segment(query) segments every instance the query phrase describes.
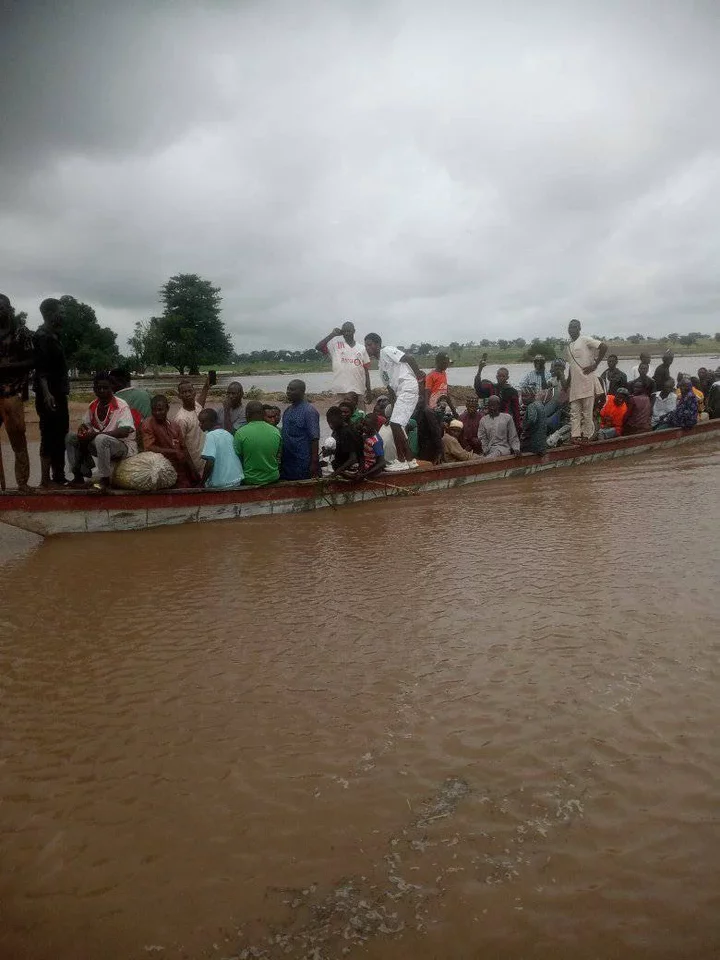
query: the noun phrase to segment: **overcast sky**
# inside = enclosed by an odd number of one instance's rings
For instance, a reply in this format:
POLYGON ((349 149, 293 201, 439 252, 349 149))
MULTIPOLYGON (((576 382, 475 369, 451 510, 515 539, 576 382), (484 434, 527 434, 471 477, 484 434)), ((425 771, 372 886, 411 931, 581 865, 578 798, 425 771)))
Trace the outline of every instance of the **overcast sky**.
POLYGON ((579 316, 589 333, 720 331, 720 19, 718 0, 544 0, 352 0, 257 1, 69 0, 64 3, 6 2, 2 5, 0 111, 0 287, 36 326, 40 298, 68 293, 95 306, 100 321, 117 329, 122 345, 135 320, 158 313, 157 290, 172 273, 197 272, 223 288, 225 322, 238 349, 310 346, 342 319, 354 318, 360 333, 376 329, 389 342, 475 340, 564 334, 569 317, 579 316))

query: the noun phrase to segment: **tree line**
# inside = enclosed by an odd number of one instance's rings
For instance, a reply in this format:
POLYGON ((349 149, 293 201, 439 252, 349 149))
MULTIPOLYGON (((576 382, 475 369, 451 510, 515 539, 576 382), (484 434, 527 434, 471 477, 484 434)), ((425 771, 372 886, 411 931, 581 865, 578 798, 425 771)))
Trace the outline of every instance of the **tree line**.
MULTIPOLYGON (((197 375, 201 366, 210 367, 222 364, 293 363, 317 362, 319 356, 313 346, 303 350, 256 350, 249 352, 235 352, 221 316, 221 289, 197 274, 179 274, 170 278, 158 291, 161 310, 158 315, 136 322, 133 334, 129 339, 130 354, 122 356, 117 344, 117 335, 110 327, 101 326, 93 308, 67 294, 60 298, 64 308, 64 322, 61 338, 70 368, 81 375, 116 366, 125 366, 132 372, 142 373, 149 368, 170 367, 182 374, 197 375)), ((431 359, 442 349, 455 358, 481 350, 522 351, 522 359, 529 360, 538 353, 550 360, 562 354, 566 340, 557 337, 535 338, 529 343, 521 337, 513 340, 501 339, 434 344, 426 341, 399 347, 413 356, 431 359)), ((694 332, 656 337, 635 334, 628 337, 598 337, 606 342, 655 343, 690 346, 712 335, 694 332)), ((26 322, 27 314, 19 313, 16 318, 22 323, 26 322)), ((714 333, 714 340, 720 344, 720 333, 714 333)))

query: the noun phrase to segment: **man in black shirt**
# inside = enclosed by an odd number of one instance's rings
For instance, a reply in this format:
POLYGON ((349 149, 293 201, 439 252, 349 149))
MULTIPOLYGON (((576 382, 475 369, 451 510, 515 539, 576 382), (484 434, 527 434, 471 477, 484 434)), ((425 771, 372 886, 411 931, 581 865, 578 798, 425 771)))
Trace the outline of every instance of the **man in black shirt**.
POLYGON ((618 357, 614 354, 609 354, 606 358, 607 364, 607 368, 600 376, 600 380, 608 395, 615 395, 618 389, 627 387, 628 379, 626 374, 618 368, 618 357))
POLYGON ((334 455, 332 460, 333 476, 337 476, 347 479, 356 479, 363 462, 363 438, 357 429, 347 423, 344 418, 339 406, 331 406, 327 412, 326 417, 336 443, 334 455))
MULTIPOLYGON (((18 324, 9 298, 0 293, 0 424, 4 424, 15 456, 15 474, 18 491, 28 493, 29 465, 23 398, 27 394, 29 375, 34 365, 33 336, 22 325, 18 324)), ((0 475, 4 490, 4 473, 0 475)))
POLYGON ((670 350, 666 350, 662 357, 662 362, 656 368, 652 377, 659 390, 672 375, 670 368, 674 360, 674 353, 670 350))
POLYGON ((50 298, 43 301, 40 306, 43 323, 35 334, 35 375, 34 379, 35 403, 40 428, 41 486, 65 485, 65 439, 69 429, 68 395, 69 391, 68 367, 59 335, 62 324, 62 305, 59 300, 50 298))

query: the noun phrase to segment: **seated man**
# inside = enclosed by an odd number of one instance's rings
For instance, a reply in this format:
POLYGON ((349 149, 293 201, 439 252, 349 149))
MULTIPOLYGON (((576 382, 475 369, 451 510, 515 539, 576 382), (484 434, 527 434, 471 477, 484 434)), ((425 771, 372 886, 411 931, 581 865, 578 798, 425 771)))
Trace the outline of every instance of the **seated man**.
POLYGON ((187 488, 197 486, 200 479, 185 445, 182 433, 178 424, 168 419, 169 403, 165 395, 157 394, 151 398, 151 416, 144 420, 141 425, 143 451, 159 453, 171 462, 177 474, 177 488, 187 488))
POLYGON ((544 403, 537 399, 536 389, 530 384, 523 390, 524 417, 521 450, 542 455, 547 449, 547 420, 544 403))
POLYGON ((130 372, 124 368, 115 368, 108 373, 116 397, 123 400, 130 406, 138 430, 143 420, 151 416, 151 395, 146 389, 132 387, 130 372))
POLYGON ((602 440, 622 436, 625 419, 628 413, 628 402, 630 395, 626 387, 615 387, 615 394, 609 394, 600 412, 600 428, 597 439, 602 440))
POLYGON ((635 396, 634 385, 639 382, 642 385, 644 393, 649 397, 656 391, 656 386, 655 382, 649 375, 649 363, 645 362, 641 362, 638 366, 638 376, 630 382, 631 396, 635 396))
POLYGON ((677 398, 680 398, 681 394, 681 380, 686 379, 690 382, 690 387, 697 400, 698 406, 698 414, 700 419, 705 411, 704 396, 698 385, 699 382, 697 377, 694 378, 688 374, 681 373, 678 377, 678 387, 676 391, 677 398))
POLYGON ((628 412, 623 423, 623 434, 628 435, 648 432, 651 430, 652 402, 641 377, 633 382, 632 388, 633 392, 628 403, 628 412))
POLYGON ((349 418, 350 422, 354 424, 363 423, 365 416, 363 410, 359 409, 359 404, 360 400, 359 395, 355 392, 349 391, 337 405, 346 410, 349 405, 350 410, 350 414, 349 418))
POLYGON ((659 391, 653 394, 653 406, 651 422, 652 429, 658 429, 663 425, 667 415, 675 411, 677 403, 677 397, 675 391, 675 380, 671 377, 667 377, 664 383, 659 391))
POLYGON ((204 465, 202 479, 203 486, 209 489, 216 490, 236 489, 241 486, 244 476, 242 466, 233 446, 233 436, 220 426, 218 413, 215 409, 206 407, 201 410, 198 416, 200 427, 205 435, 205 439, 201 454, 204 465))
POLYGON ((720 366, 715 371, 712 382, 707 393, 706 409, 710 419, 716 419, 720 418, 720 366))
POLYGON ((344 479, 357 479, 364 457, 363 442, 357 431, 346 422, 339 406, 331 406, 328 410, 326 416, 328 424, 332 431, 332 436, 335 441, 335 451, 332 460, 332 471, 331 477, 340 477, 344 479))
POLYGON ((453 420, 446 425, 442 438, 443 458, 444 462, 464 462, 470 460, 478 459, 476 455, 471 451, 464 448, 461 443, 461 439, 463 430, 463 423, 459 420, 453 420))
POLYGON ((340 401, 337 406, 341 411, 344 420, 346 424, 353 426, 364 421, 365 414, 356 408, 356 404, 349 397, 340 401))
POLYGON ((460 438, 460 442, 464 449, 480 455, 482 451, 478 436, 479 424, 486 411, 479 409, 479 403, 477 398, 471 397, 466 402, 466 409, 458 418, 463 425, 463 429, 460 438))
POLYGON ((98 479, 100 487, 109 487, 115 462, 137 453, 136 435, 132 411, 127 403, 114 395, 108 373, 97 373, 93 381, 93 388, 97 398, 90 405, 77 432, 67 434, 66 449, 73 477, 72 486, 84 486, 83 476, 91 477, 94 457, 97 465, 98 479))
POLYGON ((265 416, 265 407, 259 401, 249 401, 246 408, 247 423, 236 432, 234 438, 234 448, 242 463, 245 485, 262 486, 277 482, 280 476, 281 442, 280 432, 276 426, 268 422, 265 416))
POLYGON ((478 434, 481 443, 483 454, 486 459, 491 459, 509 456, 510 454, 521 455, 519 440, 513 418, 509 413, 505 413, 500 410, 501 400, 499 396, 495 395, 489 398, 487 402, 488 413, 481 421, 478 434))
POLYGON ((443 428, 435 410, 431 410, 426 403, 424 393, 421 393, 411 418, 416 422, 417 446, 417 455, 421 460, 435 464, 441 464, 443 457, 442 432, 443 428))
POLYGON ((360 476, 364 479, 369 479, 383 471, 386 465, 383 442, 379 434, 379 423, 377 415, 371 413, 365 417, 363 425, 363 464, 360 476))
POLYGON ((675 428, 690 429, 697 424, 699 417, 697 396, 693 392, 691 380, 682 374, 679 380, 679 396, 677 400, 676 408, 665 416, 663 423, 655 429, 661 430, 675 428))

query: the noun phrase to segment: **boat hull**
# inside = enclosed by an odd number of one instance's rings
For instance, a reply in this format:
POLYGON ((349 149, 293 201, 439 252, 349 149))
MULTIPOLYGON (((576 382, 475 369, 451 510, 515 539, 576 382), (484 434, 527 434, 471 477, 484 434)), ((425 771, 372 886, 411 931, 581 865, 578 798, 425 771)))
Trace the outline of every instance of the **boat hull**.
POLYGON ((540 456, 531 454, 488 461, 480 460, 451 464, 382 477, 376 481, 354 485, 326 481, 277 484, 269 487, 251 487, 233 491, 174 490, 151 493, 116 491, 95 494, 83 491, 38 493, 26 496, 10 492, 0 496, 0 521, 45 536, 65 534, 137 530, 177 524, 242 519, 255 516, 294 513, 409 494, 444 490, 473 483, 532 475, 557 469, 593 463, 720 437, 720 419, 700 424, 690 431, 674 430, 619 438, 582 447, 560 447, 540 456))

